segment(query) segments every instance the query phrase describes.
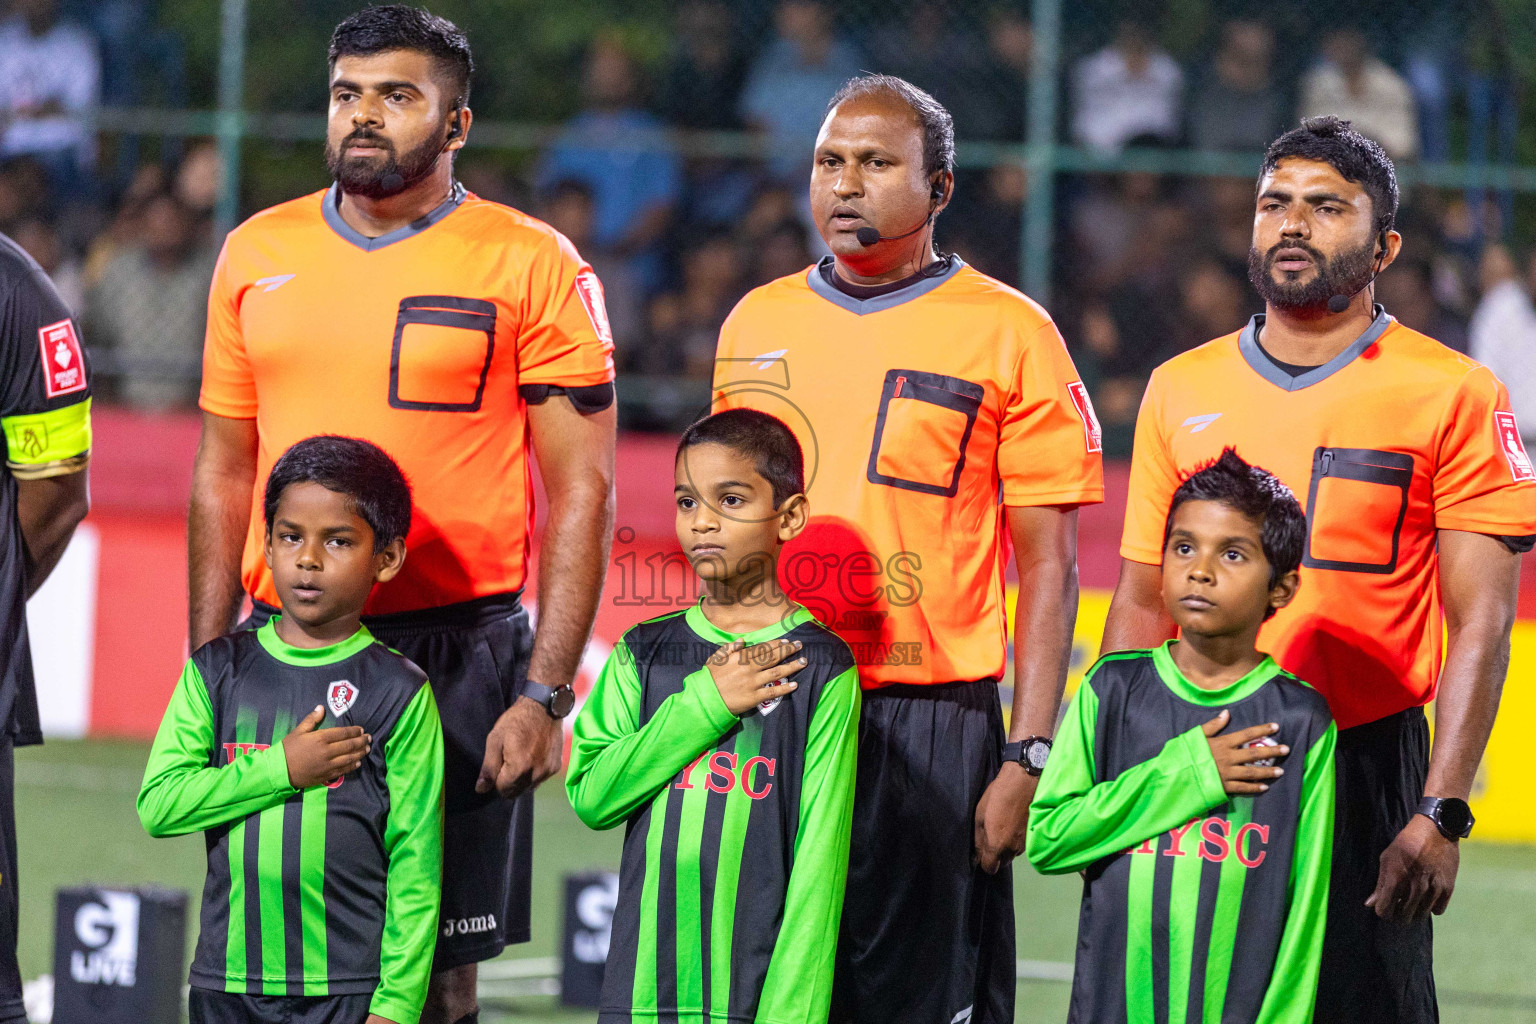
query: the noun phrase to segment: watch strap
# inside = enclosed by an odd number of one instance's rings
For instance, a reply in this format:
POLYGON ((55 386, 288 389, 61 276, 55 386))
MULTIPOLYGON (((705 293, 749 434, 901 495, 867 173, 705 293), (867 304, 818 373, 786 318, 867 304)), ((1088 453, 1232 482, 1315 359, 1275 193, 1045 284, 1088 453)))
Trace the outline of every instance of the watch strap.
POLYGON ((573 710, 575 701, 574 690, 568 685, 552 688, 528 679, 525 683, 522 695, 539 702, 552 719, 563 719, 573 710))
POLYGON ((1455 798, 1443 798, 1427 796, 1422 798, 1416 812, 1430 819, 1444 837, 1456 842, 1470 835, 1475 820, 1465 802, 1455 798), (1446 805, 1455 805, 1456 818, 1465 815, 1465 826, 1460 832, 1448 826, 1442 811, 1446 805))
POLYGON ((1035 748, 1044 746, 1047 758, 1053 742, 1047 737, 1031 736, 1019 741, 1005 744, 1003 751, 1004 762, 1013 761, 1018 763, 1028 775, 1037 777, 1041 774, 1044 764, 1044 756, 1038 762, 1028 753, 1035 748))

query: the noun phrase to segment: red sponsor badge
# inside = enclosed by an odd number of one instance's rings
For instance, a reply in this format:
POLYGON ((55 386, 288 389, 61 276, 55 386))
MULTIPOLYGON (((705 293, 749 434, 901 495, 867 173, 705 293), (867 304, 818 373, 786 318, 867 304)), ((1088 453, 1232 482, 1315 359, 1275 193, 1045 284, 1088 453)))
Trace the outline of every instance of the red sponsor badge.
POLYGON ((1084 424, 1088 452, 1102 452, 1102 430, 1093 408, 1086 386, 1079 380, 1067 385, 1074 405, 1084 424))
POLYGON ((588 270, 577 275, 575 282, 575 287, 597 335, 599 339, 609 346, 613 345, 610 323, 606 311, 602 286, 595 272, 588 270))
POLYGON ((67 319, 39 328, 39 335, 46 394, 49 399, 84 390, 87 385, 82 347, 71 320, 67 319))
POLYGON ((1518 482, 1536 480, 1536 471, 1525 449, 1514 414, 1508 411, 1494 411, 1493 416, 1501 447, 1508 463, 1514 480, 1518 482))

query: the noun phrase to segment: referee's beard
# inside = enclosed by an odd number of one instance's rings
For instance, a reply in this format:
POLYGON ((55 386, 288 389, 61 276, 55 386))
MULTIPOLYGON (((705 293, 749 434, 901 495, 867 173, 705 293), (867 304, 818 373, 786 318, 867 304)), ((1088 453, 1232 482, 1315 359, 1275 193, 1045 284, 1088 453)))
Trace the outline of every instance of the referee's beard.
POLYGON ((1262 256, 1255 247, 1249 247, 1248 266, 1250 282, 1268 305, 1276 309, 1294 313, 1317 312, 1326 309, 1329 299, 1336 295, 1353 296, 1370 283, 1374 263, 1376 243, 1374 239, 1360 248, 1338 252, 1331 259, 1303 241, 1281 240, 1262 256), (1277 253, 1284 249, 1298 249, 1308 253, 1317 271, 1306 281, 1275 281, 1273 266, 1277 253))
POLYGON ((441 137, 430 137, 401 156, 397 156, 393 143, 378 133, 365 128, 356 129, 345 137, 338 147, 327 143, 325 154, 327 168, 344 193, 372 200, 380 200, 403 192, 431 175, 447 141, 445 125, 441 137), (367 158, 352 159, 345 155, 346 147, 353 141, 365 141, 388 149, 388 156, 381 161, 367 158))

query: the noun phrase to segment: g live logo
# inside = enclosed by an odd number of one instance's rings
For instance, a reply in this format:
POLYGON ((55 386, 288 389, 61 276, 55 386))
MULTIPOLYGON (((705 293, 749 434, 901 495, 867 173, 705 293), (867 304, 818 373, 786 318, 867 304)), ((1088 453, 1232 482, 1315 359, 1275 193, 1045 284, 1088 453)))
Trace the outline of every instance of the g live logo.
POLYGON ((764 799, 772 789, 776 763, 775 759, 756 756, 749 758, 738 767, 738 755, 728 751, 705 751, 683 770, 680 781, 674 785, 674 789, 693 790, 692 773, 700 763, 708 759, 708 769, 703 784, 711 792, 728 793, 739 783, 742 790, 752 800, 764 799), (761 788, 753 788, 754 769, 763 769, 756 777, 761 788))
MULTIPOLYGON (((1201 819, 1196 819, 1166 833, 1169 841, 1161 855, 1169 857, 1182 857, 1192 854, 1201 859, 1221 862, 1234 855, 1244 868, 1258 868, 1264 861, 1268 853, 1262 848, 1267 844, 1270 832, 1269 826, 1252 823, 1240 825, 1234 833, 1230 822, 1220 816, 1201 819), (1192 851, 1183 848, 1187 836, 1194 846, 1192 851)), ((1124 852, 1132 854, 1156 855, 1162 837, 1148 838, 1139 846, 1124 852)))
POLYGON ((136 983, 140 899, 135 893, 99 890, 96 899, 82 903, 74 914, 75 937, 84 949, 72 949, 70 955, 70 975, 78 983, 134 987, 136 983))

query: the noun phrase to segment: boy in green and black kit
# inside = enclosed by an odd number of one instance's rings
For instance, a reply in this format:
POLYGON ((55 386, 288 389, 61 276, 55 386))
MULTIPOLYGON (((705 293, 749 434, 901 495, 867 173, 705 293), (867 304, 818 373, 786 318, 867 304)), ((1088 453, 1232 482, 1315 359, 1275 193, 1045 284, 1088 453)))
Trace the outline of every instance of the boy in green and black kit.
POLYGON ((599 1022, 752 1021, 762 1024, 824 1024, 829 1010, 832 971, 848 861, 860 694, 854 659, 846 644, 785 596, 776 579, 779 550, 807 523, 803 462, 798 443, 783 422, 755 410, 737 409, 710 416, 689 427, 678 448, 675 477, 677 539, 704 586, 700 603, 627 630, 576 718, 567 791, 580 818, 595 829, 627 825, 599 1022))
POLYGON ((138 803, 142 823, 155 837, 205 831, 208 867, 189 1001, 191 1024, 416 1024, 422 1010, 436 937, 442 856, 443 740, 433 693, 416 665, 375 640, 359 619, 372 585, 394 578, 403 562, 411 512, 410 488, 392 459, 372 443, 324 435, 295 444, 274 465, 265 490, 266 555, 282 604, 282 613, 258 629, 223 636, 193 652, 154 741, 138 803))
POLYGON ((1083 872, 1085 878, 1069 1022, 1167 1022, 1171 1024, 1302 1024, 1312 1019, 1326 912, 1333 833, 1335 727, 1324 698, 1254 647, 1261 623, 1294 597, 1306 533, 1305 517, 1293 494, 1271 474, 1247 464, 1230 449, 1177 488, 1165 528, 1161 595, 1182 635, 1154 650, 1109 653, 1088 672, 1058 736, 1031 807, 1026 855, 1042 873, 1083 872))

